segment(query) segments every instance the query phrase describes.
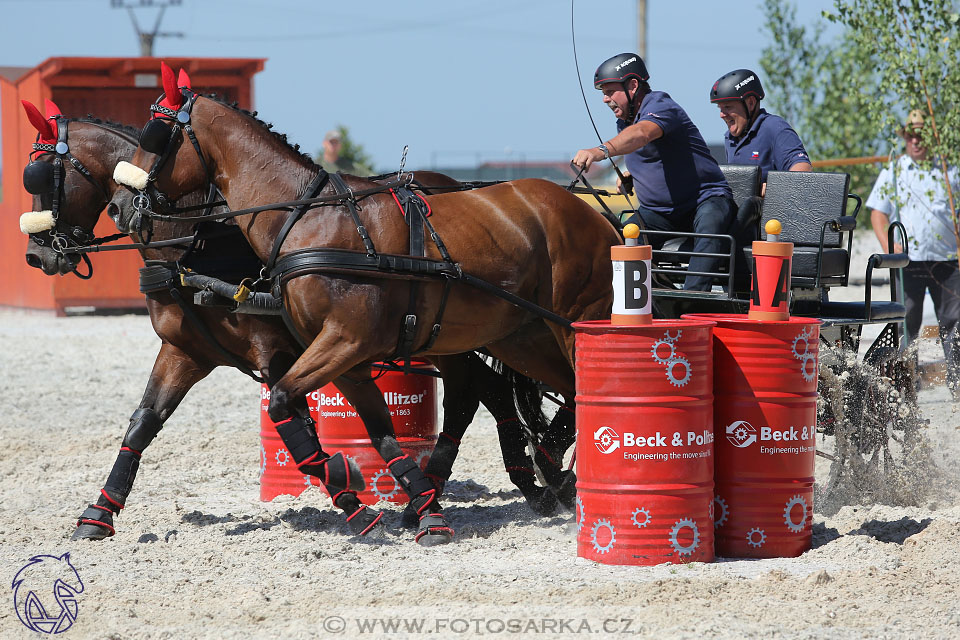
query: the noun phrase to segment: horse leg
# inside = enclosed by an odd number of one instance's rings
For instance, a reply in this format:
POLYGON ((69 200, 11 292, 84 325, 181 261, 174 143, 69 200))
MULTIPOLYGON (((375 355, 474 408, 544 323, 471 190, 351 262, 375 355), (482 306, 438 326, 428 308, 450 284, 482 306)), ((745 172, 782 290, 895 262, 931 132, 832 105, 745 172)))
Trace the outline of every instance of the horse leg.
MULTIPOLYGON (((356 462, 347 458, 340 452, 330 455, 323 451, 317 433, 315 423, 311 417, 304 397, 302 402, 298 399, 289 404, 295 416, 277 425, 276 429, 300 472, 318 478, 328 493, 334 505, 346 514, 346 522, 352 534, 362 536, 382 534, 382 512, 365 505, 356 494, 365 487, 362 473, 356 462)), ((339 378, 335 383, 349 401, 349 382, 339 378)))
POLYGON ((514 402, 514 388, 529 379, 519 380, 520 374, 511 371, 512 383, 507 374, 499 374, 489 367, 475 354, 471 354, 470 363, 475 382, 480 390, 481 401, 496 420, 499 441, 505 469, 514 485, 518 487, 532 509, 538 514, 544 516, 552 515, 556 511, 557 499, 551 491, 537 484, 533 462, 527 453, 528 438, 523 429, 529 421, 521 418, 514 402))
POLYGON ((190 388, 207 375, 212 369, 199 363, 188 355, 169 343, 164 343, 157 357, 139 407, 131 416, 129 426, 123 438, 118 456, 97 501, 89 506, 80 516, 72 539, 100 540, 115 534, 113 518, 124 507, 136 477, 142 453, 158 434, 167 418, 172 414, 190 388))
POLYGON ((575 497, 575 474, 571 471, 565 471, 562 466, 564 454, 575 439, 575 416, 573 403, 568 399, 574 397, 573 371, 565 349, 552 332, 544 330, 544 323, 535 323, 522 329, 512 336, 489 346, 490 353, 527 377, 545 382, 565 398, 565 403, 548 425, 542 425, 541 392, 533 385, 515 385, 519 413, 540 439, 536 444, 535 461, 538 467, 562 504, 568 508, 573 508, 575 497))
MULTIPOLYGON (((452 539, 453 531, 446 522, 433 485, 416 463, 402 452, 396 439, 388 409, 382 394, 370 376, 369 369, 365 369, 358 381, 353 375, 340 388, 363 421, 373 444, 400 485, 406 492, 420 519, 415 541, 426 546, 446 543, 452 539)), ((333 377, 341 375, 352 368, 349 362, 364 357, 355 352, 355 345, 341 337, 346 333, 329 320, 321 332, 287 374, 272 388, 268 413, 273 421, 279 423, 278 430, 287 423, 303 419, 296 416, 290 417, 294 412, 291 400, 323 385, 333 377)))

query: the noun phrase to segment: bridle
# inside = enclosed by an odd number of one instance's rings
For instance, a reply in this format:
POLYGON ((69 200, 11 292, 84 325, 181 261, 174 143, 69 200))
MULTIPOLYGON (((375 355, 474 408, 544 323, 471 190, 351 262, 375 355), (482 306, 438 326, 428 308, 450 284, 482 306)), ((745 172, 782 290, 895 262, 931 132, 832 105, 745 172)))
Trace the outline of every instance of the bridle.
MULTIPOLYGON (((62 115, 54 116, 57 127, 57 142, 53 144, 39 142, 40 133, 32 146, 33 150, 28 156, 29 161, 24 170, 23 182, 26 190, 34 195, 50 194, 52 198, 50 228, 45 232, 35 232, 28 234, 35 244, 42 247, 50 246, 51 250, 62 256, 79 254, 87 265, 88 271, 85 276, 74 266, 73 272, 82 279, 89 279, 92 275, 92 265, 86 253, 75 250, 96 245, 116 238, 97 239, 93 232, 77 225, 67 225, 60 221, 61 203, 65 200, 66 162, 95 188, 99 195, 101 208, 109 202, 109 196, 84 164, 70 152, 68 133, 70 120, 62 115), (52 162, 43 162, 34 154, 53 153, 52 162)), ((102 126, 95 122, 88 122, 93 125, 102 126)))
POLYGON ((209 165, 206 160, 191 124, 191 113, 198 94, 187 88, 180 87, 184 100, 178 109, 171 109, 160 104, 166 94, 161 95, 150 107, 153 116, 144 127, 140 135, 139 147, 158 156, 147 173, 144 188, 137 189, 124 183, 125 187, 133 193, 132 209, 128 219, 124 220, 123 212, 118 213, 114 220, 120 230, 128 229, 139 234, 146 229, 148 236, 144 242, 148 244, 152 231, 151 217, 156 213, 180 213, 196 210, 204 210, 203 215, 209 215, 213 208, 227 204, 212 179, 209 165), (208 187, 207 199, 203 204, 187 207, 177 207, 175 201, 156 186, 156 177, 171 155, 179 136, 185 134, 196 152, 204 172, 208 187), (174 123, 171 129, 165 121, 174 123))

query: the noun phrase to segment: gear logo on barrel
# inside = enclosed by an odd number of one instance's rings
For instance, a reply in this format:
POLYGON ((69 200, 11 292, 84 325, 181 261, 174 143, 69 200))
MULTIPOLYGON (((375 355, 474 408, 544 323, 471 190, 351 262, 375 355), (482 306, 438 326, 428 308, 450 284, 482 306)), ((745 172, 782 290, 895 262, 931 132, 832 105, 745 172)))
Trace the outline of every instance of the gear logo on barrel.
POLYGON ((699 531, 696 524, 693 520, 685 518, 676 522, 669 534, 669 540, 674 550, 681 556, 690 556, 696 549, 699 545, 700 539, 699 531), (690 529, 692 532, 692 540, 689 545, 681 545, 679 541, 679 533, 685 529, 690 529))
POLYGON ((666 367, 666 376, 670 384, 677 387, 683 387, 689 382, 692 376, 692 372, 689 361, 685 358, 677 354, 676 345, 682 334, 682 330, 677 329, 675 336, 667 329, 662 338, 655 341, 652 346, 651 353, 654 361, 666 367))
POLYGON ((261 441, 260 448, 260 458, 259 473, 259 477, 263 478, 262 477, 265 472, 267 464, 267 455, 265 449, 261 441))
POLYGON ((290 459, 290 455, 285 448, 279 448, 275 455, 275 458, 278 466, 286 466, 286 465, 290 459))
POLYGON ((711 514, 714 521, 714 527, 717 528, 721 527, 727 521, 729 514, 729 509, 725 500, 719 496, 715 496, 711 505, 713 513, 711 514))
POLYGON ((732 423, 725 428, 727 440, 734 446, 738 448, 745 448, 757 441, 756 429, 747 421, 740 420, 732 423))
POLYGON ((792 349, 793 357, 801 362, 800 372, 805 381, 812 382, 816 377, 818 370, 816 358, 816 354, 812 352, 812 347, 810 340, 813 336, 813 327, 808 327, 802 330, 800 334, 796 336, 793 342, 792 349))
POLYGON ((787 501, 784 512, 785 524, 793 533, 802 533, 807 519, 808 507, 807 503, 801 495, 795 495, 787 501), (792 515, 795 506, 801 507, 801 517, 799 522, 794 522, 792 515))
POLYGON ((594 434, 595 444, 600 453, 605 455, 611 453, 620 447, 620 436, 615 430, 608 426, 601 426, 594 434))
POLYGON ((595 523, 591 533, 591 538, 592 544, 596 552, 600 554, 605 554, 611 550, 615 542, 615 529, 607 519, 600 519, 595 523), (602 528, 609 532, 609 539, 607 543, 601 545, 598 540, 598 534, 602 528))
POLYGON ((638 528, 645 528, 651 522, 651 516, 650 511, 643 507, 639 507, 633 512, 631 520, 638 528))
POLYGON ((746 539, 749 545, 756 548, 760 548, 766 541, 766 536, 764 530, 757 528, 752 528, 747 534, 746 539))
POLYGON ((382 501, 389 501, 400 489, 399 484, 387 469, 381 469, 371 476, 371 491, 382 501), (380 479, 384 477, 389 478, 393 483, 392 489, 386 492, 382 491, 380 487, 380 479))
POLYGON ((582 531, 583 524, 585 520, 585 513, 582 500, 579 495, 576 498, 576 519, 575 517, 578 532, 582 531))

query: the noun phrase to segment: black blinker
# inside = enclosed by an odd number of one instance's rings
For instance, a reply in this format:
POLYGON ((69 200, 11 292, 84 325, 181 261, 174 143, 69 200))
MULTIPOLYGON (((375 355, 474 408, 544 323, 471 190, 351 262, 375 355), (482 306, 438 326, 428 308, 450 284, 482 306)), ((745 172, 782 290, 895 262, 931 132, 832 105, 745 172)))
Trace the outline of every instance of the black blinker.
POLYGON ((48 162, 32 161, 26 165, 23 175, 23 184, 26 191, 34 195, 39 195, 52 192, 54 188, 54 168, 52 164, 48 162))
POLYGON ((162 154, 165 151, 172 134, 172 130, 163 120, 157 119, 151 119, 144 127, 140 135, 139 146, 146 151, 158 155, 162 154))

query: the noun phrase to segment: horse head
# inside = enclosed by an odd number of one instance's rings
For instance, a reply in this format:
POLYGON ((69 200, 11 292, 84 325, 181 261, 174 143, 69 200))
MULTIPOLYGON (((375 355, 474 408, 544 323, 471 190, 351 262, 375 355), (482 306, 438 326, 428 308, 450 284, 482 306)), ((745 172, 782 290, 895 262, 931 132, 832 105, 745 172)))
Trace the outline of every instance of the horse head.
POLYGON ((193 91, 188 77, 181 71, 178 78, 166 64, 161 64, 164 93, 151 107, 152 115, 142 130, 138 147, 129 161, 119 163, 114 172, 114 180, 125 188, 117 191, 107 211, 114 219, 137 220, 176 210, 174 206, 184 195, 199 189, 219 188, 226 201, 231 202, 230 189, 256 192, 260 183, 289 186, 289 193, 297 193, 317 172, 311 160, 285 143, 285 137, 270 133, 269 127, 241 109, 193 91), (293 170, 268 171, 275 169, 277 150, 281 153, 292 153, 293 170))
POLYGON ((47 100, 45 119, 33 104, 23 101, 25 111, 38 133, 23 179, 25 189, 33 195, 34 210, 21 216, 21 230, 30 237, 26 254, 27 264, 43 270, 47 275, 77 273, 82 254, 75 250, 89 244, 94 238, 93 229, 115 186, 110 179, 113 166, 122 158, 131 155, 136 144, 135 136, 118 125, 106 125, 97 121, 65 118, 53 102, 47 100))
POLYGON ((193 107, 199 96, 192 91, 190 79, 182 69, 177 79, 169 66, 161 62, 161 74, 164 92, 151 107, 152 115, 140 133, 139 143, 129 162, 119 162, 114 170, 114 181, 124 188, 118 191, 107 209, 115 221, 122 221, 129 231, 141 219, 140 212, 162 213, 183 195, 209 185, 210 167, 205 151, 214 145, 205 139, 202 147, 192 125, 193 107))

